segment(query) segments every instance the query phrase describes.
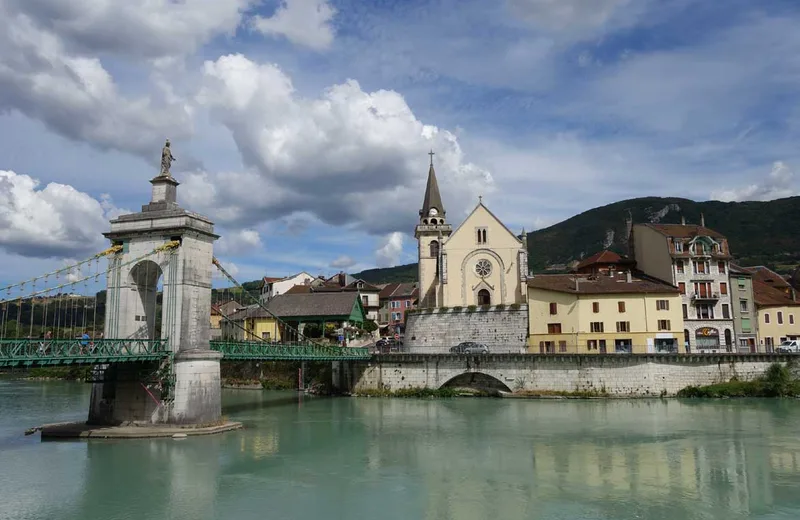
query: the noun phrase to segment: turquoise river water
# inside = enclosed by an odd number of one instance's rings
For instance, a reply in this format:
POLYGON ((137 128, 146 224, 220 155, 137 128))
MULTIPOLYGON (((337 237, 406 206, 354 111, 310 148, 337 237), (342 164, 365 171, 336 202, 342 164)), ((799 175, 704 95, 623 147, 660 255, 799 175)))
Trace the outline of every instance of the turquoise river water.
POLYGON ((84 418, 88 404, 88 384, 59 382, 27 382, 0 380, 0 519, 28 520, 271 519, 351 520, 368 519, 535 519, 572 520, 629 519, 633 520, 800 519, 800 401, 561 400, 310 398, 291 392, 225 391, 224 414, 245 424, 245 430, 214 436, 176 440, 42 442, 38 435, 23 436, 24 429, 44 423, 84 418))

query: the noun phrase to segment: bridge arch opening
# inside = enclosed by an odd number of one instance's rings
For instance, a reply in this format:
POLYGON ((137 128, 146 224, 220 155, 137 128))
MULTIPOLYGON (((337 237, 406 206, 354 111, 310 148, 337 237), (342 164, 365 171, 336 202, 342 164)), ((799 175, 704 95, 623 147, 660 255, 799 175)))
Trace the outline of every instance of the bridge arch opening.
POLYGON ((133 311, 135 321, 137 326, 133 337, 144 339, 155 339, 160 338, 162 320, 159 312, 162 306, 160 296, 163 283, 163 271, 157 263, 151 260, 141 260, 130 270, 129 279, 131 286, 137 293, 139 297, 136 303, 136 307, 133 311))
POLYGON ((441 388, 467 388, 471 389, 510 392, 512 391, 503 381, 491 375, 480 372, 466 372, 456 376, 441 385, 441 388))

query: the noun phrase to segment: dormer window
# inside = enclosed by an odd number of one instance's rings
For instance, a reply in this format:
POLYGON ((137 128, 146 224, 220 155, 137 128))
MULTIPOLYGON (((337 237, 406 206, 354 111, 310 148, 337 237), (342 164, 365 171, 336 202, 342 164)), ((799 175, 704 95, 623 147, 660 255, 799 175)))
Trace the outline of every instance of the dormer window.
POLYGON ((683 252, 683 243, 680 241, 676 241, 675 240, 674 245, 675 252, 683 252))

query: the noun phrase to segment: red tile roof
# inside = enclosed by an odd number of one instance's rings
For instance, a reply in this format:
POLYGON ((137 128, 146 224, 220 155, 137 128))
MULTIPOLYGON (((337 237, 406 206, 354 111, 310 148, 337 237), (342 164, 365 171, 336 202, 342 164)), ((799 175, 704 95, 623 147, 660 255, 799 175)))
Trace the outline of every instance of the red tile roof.
POLYGON ((619 254, 608 250, 604 250, 593 255, 583 260, 577 265, 575 269, 580 269, 597 264, 618 264, 623 263, 628 264, 633 262, 626 258, 621 257, 619 254))
POLYGON ((724 239, 725 236, 709 228, 697 225, 684 224, 645 224, 645 225, 654 229, 664 235, 676 238, 693 238, 697 236, 706 236, 718 239, 724 239))
POLYGON ((572 294, 597 294, 652 293, 679 294, 678 288, 656 279, 648 277, 639 272, 632 274, 631 283, 627 281, 627 275, 607 276, 593 276, 570 274, 536 275, 528 279, 527 283, 528 287, 572 294))
POLYGON ((753 279, 753 288, 754 298, 757 305, 762 307, 779 306, 800 306, 800 302, 793 300, 793 291, 791 288, 787 291, 756 279, 753 279))

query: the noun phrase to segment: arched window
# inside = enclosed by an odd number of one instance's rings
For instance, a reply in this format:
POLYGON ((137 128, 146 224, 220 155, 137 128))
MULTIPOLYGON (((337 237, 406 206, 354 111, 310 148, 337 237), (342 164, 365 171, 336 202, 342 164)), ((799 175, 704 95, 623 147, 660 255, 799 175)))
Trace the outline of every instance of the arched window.
POLYGON ((431 219, 430 222, 431 225, 435 225, 437 224, 437 220, 435 219, 431 219))
POLYGON ((435 240, 434 240, 430 242, 430 257, 434 258, 438 258, 439 254, 439 242, 435 240))
POLYGON ((491 305, 491 296, 488 290, 482 289, 478 292, 477 297, 478 301, 478 305, 491 305))

